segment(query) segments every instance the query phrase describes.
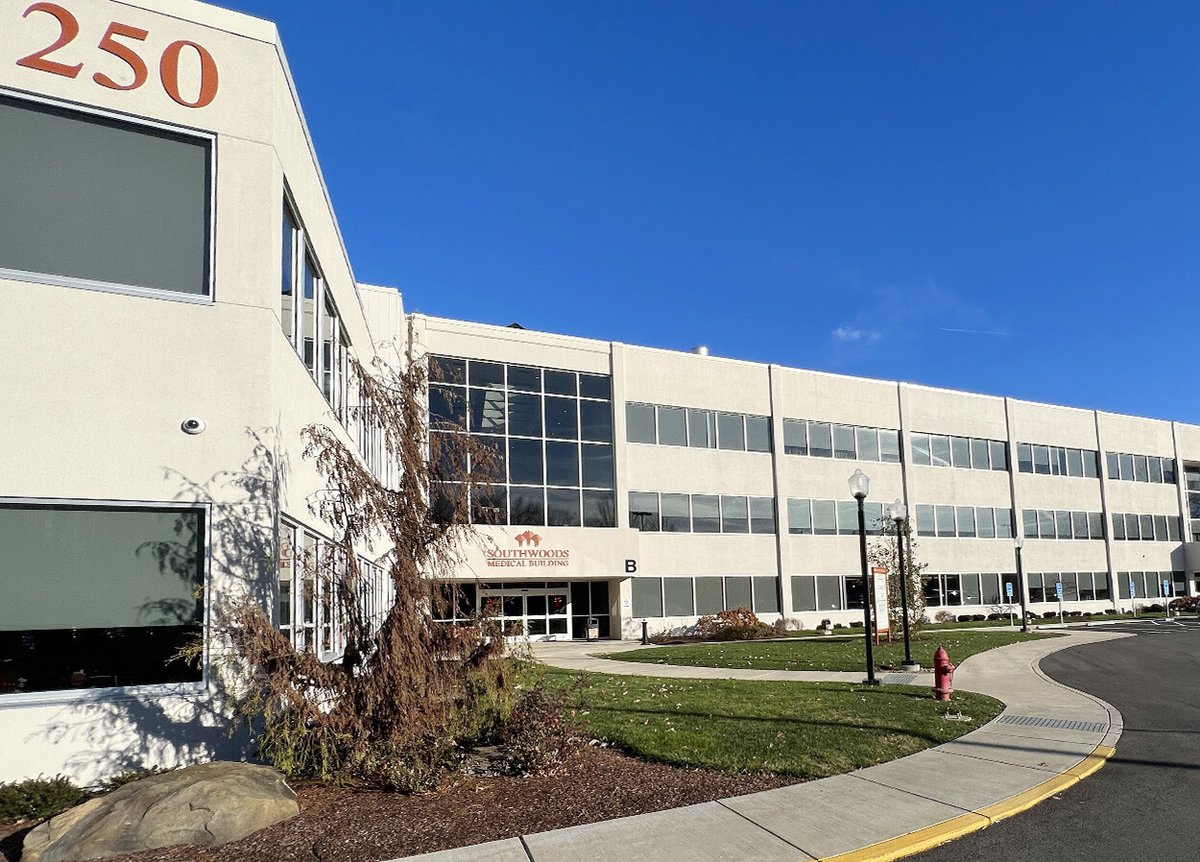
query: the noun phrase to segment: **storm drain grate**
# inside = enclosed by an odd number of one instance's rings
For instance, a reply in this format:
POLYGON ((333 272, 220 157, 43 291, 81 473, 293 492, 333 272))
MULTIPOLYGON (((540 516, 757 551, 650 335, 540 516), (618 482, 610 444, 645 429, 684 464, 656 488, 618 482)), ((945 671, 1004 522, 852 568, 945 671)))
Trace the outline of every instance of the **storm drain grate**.
POLYGON ((881 677, 881 684, 892 684, 901 685, 914 684, 918 678, 918 674, 912 673, 887 673, 881 677))
POLYGON ((1108 726, 1102 723, 1017 715, 1002 715, 995 723, 1014 725, 1050 728, 1102 733, 1107 731, 1108 726))

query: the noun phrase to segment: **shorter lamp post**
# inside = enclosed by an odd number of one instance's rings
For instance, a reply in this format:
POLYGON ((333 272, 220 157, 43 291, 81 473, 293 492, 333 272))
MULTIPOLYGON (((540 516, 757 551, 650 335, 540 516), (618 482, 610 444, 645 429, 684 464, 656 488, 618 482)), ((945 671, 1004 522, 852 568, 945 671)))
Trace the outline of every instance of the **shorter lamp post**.
POLYGON ((866 666, 867 674, 864 685, 874 686, 880 684, 875 676, 873 658, 871 595, 868 580, 868 564, 865 523, 864 502, 869 492, 870 480, 859 468, 848 479, 851 494, 857 502, 861 565, 864 618, 864 640, 866 648, 866 666))
POLYGON ((1026 593, 1024 579, 1022 560, 1023 538, 1018 535, 1015 539, 1015 548, 1017 581, 1016 588, 1019 592, 1022 617, 1021 631, 1025 633, 1029 632, 1028 623, 1028 616, 1026 608, 1026 593))
MULTIPOLYGON (((895 523, 896 532, 902 617, 904 652, 904 660, 901 667, 907 670, 919 670, 919 665, 911 658, 907 590, 908 572, 905 565, 905 541, 907 537, 906 523, 907 517, 907 507, 898 499, 890 506, 889 517, 895 523)), ((911 564, 911 548, 908 557, 911 564)))

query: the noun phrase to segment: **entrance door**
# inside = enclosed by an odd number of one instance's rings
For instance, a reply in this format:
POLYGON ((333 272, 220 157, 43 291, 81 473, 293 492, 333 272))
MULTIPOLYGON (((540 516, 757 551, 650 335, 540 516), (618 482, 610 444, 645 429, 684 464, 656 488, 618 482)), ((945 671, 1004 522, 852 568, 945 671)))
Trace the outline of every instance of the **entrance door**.
POLYGON ((480 595, 481 609, 497 618, 505 635, 511 638, 528 637, 533 640, 554 639, 569 639, 570 604, 567 590, 563 588, 525 587, 515 584, 496 588, 483 588, 480 595))

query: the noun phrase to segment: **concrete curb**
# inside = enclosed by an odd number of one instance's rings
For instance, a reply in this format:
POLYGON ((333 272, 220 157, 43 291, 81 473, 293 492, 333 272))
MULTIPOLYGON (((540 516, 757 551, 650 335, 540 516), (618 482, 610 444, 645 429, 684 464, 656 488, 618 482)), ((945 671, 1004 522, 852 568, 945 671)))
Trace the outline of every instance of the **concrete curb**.
POLYGON ((1001 801, 937 824, 850 852, 822 858, 819 862, 889 862, 922 852, 988 827, 1007 818, 1026 811, 1044 800, 1069 788, 1100 769, 1115 752, 1115 748, 1108 746, 1098 746, 1081 763, 1064 773, 1049 779, 1034 787, 1001 801))

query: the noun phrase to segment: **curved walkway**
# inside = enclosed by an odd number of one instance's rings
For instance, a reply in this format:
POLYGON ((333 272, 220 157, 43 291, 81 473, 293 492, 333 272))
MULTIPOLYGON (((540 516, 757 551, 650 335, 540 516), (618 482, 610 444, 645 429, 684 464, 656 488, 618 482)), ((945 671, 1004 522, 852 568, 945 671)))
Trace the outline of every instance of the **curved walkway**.
MULTIPOLYGON (((1048 679, 1037 666, 1043 656, 1072 646, 1128 635, 1075 631, 1060 638, 1024 642, 977 654, 964 661, 955 674, 955 687, 994 696, 1007 704, 1004 712, 987 725, 946 744, 906 757, 851 773, 733 798, 413 857, 428 862, 549 862, 587 860, 789 862, 890 860, 923 850, 1013 815, 1070 786, 1103 765, 1121 733, 1121 714, 1107 703, 1048 679)), ((861 681, 862 674, 717 669, 620 662, 589 655, 629 648, 634 644, 537 644, 535 655, 552 666, 607 673, 696 678, 861 681)))

